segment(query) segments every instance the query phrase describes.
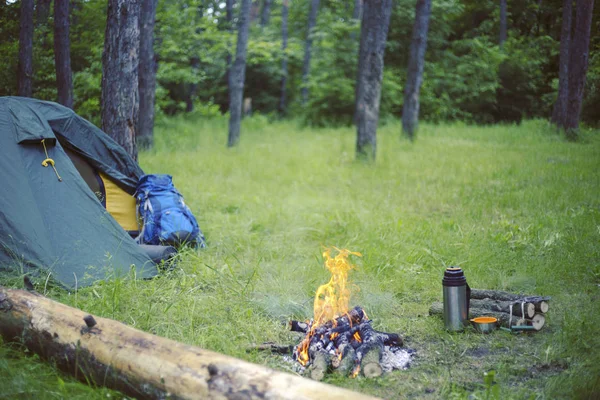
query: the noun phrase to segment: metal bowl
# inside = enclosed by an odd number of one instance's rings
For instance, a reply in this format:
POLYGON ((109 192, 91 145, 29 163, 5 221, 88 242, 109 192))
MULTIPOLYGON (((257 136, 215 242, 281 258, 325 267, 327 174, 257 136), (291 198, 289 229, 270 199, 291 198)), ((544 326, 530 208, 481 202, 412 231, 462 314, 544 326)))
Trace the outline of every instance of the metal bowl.
POLYGON ((478 317, 470 320, 476 331, 483 333, 489 333, 497 329, 497 324, 498 320, 494 317, 478 317))

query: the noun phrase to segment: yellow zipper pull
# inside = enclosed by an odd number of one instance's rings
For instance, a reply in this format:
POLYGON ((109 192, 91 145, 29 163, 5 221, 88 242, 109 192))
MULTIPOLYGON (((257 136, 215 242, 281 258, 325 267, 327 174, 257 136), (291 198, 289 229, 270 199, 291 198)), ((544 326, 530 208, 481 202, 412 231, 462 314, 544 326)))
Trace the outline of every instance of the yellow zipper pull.
POLYGON ((43 163, 41 163, 43 167, 48 167, 46 166, 51 165, 59 181, 62 182, 62 179, 58 173, 58 172, 55 166, 55 161, 49 157, 46 147, 45 143, 45 139, 42 139, 41 142, 45 151, 46 159, 41 162, 43 163))

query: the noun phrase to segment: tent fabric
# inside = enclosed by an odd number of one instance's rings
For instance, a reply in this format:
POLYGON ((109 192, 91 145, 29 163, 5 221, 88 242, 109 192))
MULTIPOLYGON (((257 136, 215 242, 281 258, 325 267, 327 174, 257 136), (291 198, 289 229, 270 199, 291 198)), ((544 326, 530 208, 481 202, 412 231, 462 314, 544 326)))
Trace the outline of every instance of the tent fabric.
POLYGON ((143 172, 121 147, 103 132, 68 109, 54 103, 15 97, 0 97, 0 269, 22 268, 24 272, 35 272, 41 276, 50 275, 67 288, 84 287, 96 281, 127 275, 133 267, 138 278, 154 277, 158 272, 155 264, 105 209, 83 179, 64 150, 63 143, 99 170, 106 174, 124 190, 130 192, 143 172), (52 159, 61 181, 51 166, 45 167, 41 164, 47 157, 52 159), (45 138, 47 156, 42 142, 45 138))
POLYGON ((135 232, 139 233, 139 228, 138 221, 136 217, 136 199, 130 195, 113 182, 109 177, 100 172, 100 176, 105 190, 104 195, 105 203, 105 207, 113 217, 120 224, 122 228, 129 232, 135 232))

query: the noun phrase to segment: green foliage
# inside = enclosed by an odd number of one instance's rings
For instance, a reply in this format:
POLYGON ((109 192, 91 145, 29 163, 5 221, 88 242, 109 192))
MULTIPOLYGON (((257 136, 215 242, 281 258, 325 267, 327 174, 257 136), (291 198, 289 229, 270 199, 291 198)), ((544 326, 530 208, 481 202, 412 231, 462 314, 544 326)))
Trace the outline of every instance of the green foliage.
POLYGON ((357 62, 360 32, 356 23, 336 20, 330 15, 326 14, 321 16, 317 28, 314 33, 313 52, 313 58, 309 83, 309 102, 303 111, 305 120, 310 124, 323 126, 328 124, 347 125, 352 123, 354 112, 355 87, 357 72, 357 62))
MULTIPOLYGON (((433 2, 420 107, 422 119, 436 122, 458 120, 477 123, 518 122, 523 118, 549 117, 556 96, 562 0, 545 0, 541 2, 508 1, 508 39, 501 51, 498 45, 499 9, 497 0, 441 0, 433 2)), ((225 19, 224 2, 215 0, 176 0, 158 3, 155 46, 158 69, 157 114, 171 115, 184 112, 202 104, 218 105, 222 113, 227 112, 229 100, 227 80, 228 56, 235 52, 236 32, 230 30, 239 21, 239 1, 234 8, 235 19, 230 25, 225 19)), ((346 125, 352 123, 360 28, 358 22, 351 19, 354 3, 347 0, 321 0, 314 37, 309 104, 302 106, 299 99, 307 20, 310 5, 308 0, 293 0, 289 7, 287 103, 286 115, 316 125, 346 125)), ((74 0, 72 4, 71 43, 75 110, 99 124, 101 62, 106 15, 107 0, 74 0)), ((252 99, 253 111, 267 115, 278 113, 281 90, 281 0, 272 2, 270 24, 265 27, 258 25, 259 17, 252 22, 248 51, 244 97, 252 99)), ((386 49, 380 120, 401 116, 404 84, 414 18, 415 0, 394 0, 386 49)), ((0 53, 4 55, 0 65, 0 95, 15 95, 19 28, 19 1, 0 7, 0 53)), ((39 98, 56 100, 53 48, 53 19, 51 15, 47 23, 36 26, 34 38, 34 95, 39 98)), ((589 69, 581 120, 590 125, 598 124, 600 68, 600 30, 592 29, 589 69)), ((593 18, 595 24, 600 19, 600 8, 596 7, 593 18)))
POLYGON ((423 117, 434 121, 453 120, 463 120, 484 123, 493 122, 493 114, 496 101, 496 92, 499 87, 499 81, 498 72, 501 64, 505 57, 501 52, 498 47, 485 38, 455 40, 451 44, 444 59, 438 63, 426 63, 421 98, 421 108, 423 117))

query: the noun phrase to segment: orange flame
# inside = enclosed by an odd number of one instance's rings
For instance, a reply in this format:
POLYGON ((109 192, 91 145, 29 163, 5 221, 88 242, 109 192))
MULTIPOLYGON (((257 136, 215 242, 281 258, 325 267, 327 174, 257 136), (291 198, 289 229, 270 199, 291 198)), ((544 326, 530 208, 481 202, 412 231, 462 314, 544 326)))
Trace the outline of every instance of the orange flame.
POLYGON ((348 272, 355 267, 347 261, 350 254, 358 256, 363 256, 359 253, 350 251, 346 249, 341 249, 334 248, 339 252, 333 259, 331 256, 331 249, 326 249, 323 253, 326 268, 331 272, 331 278, 328 283, 319 287, 316 293, 314 301, 314 327, 336 318, 348 312, 348 307, 350 296, 350 291, 348 287, 348 272))
MULTIPOLYGON (((314 320, 311 325, 310 330, 301 343, 297 346, 297 360, 301 365, 305 366, 310 362, 308 352, 311 339, 315 333, 317 327, 331 320, 335 324, 335 319, 343 315, 348 313, 348 307, 350 296, 350 291, 348 287, 348 272, 355 267, 348 262, 348 255, 363 256, 359 253, 350 251, 346 249, 338 249, 334 247, 339 252, 333 259, 331 256, 331 249, 326 249, 323 253, 326 268, 331 272, 331 278, 328 283, 319 287, 316 293, 314 301, 314 320)), ((340 334, 335 333, 330 336, 330 341, 340 334)))

